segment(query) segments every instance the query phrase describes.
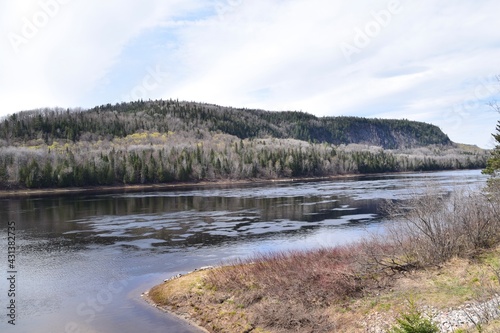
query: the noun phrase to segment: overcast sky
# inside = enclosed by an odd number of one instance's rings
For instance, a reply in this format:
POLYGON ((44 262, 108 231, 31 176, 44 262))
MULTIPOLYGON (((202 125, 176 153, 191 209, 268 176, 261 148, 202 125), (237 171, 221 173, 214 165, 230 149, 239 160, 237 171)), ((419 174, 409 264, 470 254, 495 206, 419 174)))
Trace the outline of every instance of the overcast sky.
POLYGON ((13 0, 0 2, 0 116, 23 110, 52 106, 85 108, 103 104, 140 99, 174 98, 229 106, 277 110, 300 110, 320 116, 338 116, 342 115, 385 118, 403 118, 436 124, 456 142, 475 144, 485 148, 494 147, 491 135, 500 116, 487 105, 490 101, 499 100, 500 84, 495 78, 500 72, 500 0, 411 1, 345 0, 103 0, 13 0))

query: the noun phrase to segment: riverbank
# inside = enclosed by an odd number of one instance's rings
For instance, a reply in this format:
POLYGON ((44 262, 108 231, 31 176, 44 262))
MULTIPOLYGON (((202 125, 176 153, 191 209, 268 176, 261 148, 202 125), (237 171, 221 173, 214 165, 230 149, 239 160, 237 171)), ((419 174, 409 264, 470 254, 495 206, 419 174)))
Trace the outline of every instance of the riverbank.
POLYGON ((302 177, 286 178, 264 179, 258 178, 254 179, 232 180, 225 179, 187 182, 181 182, 157 184, 125 185, 91 187, 71 188, 53 188, 31 189, 0 190, 0 198, 29 197, 41 197, 67 195, 88 194, 131 193, 147 191, 178 190, 189 190, 202 187, 233 186, 243 186, 252 184, 288 183, 302 181, 306 182, 311 181, 333 180, 382 175, 399 174, 412 173, 410 172, 401 172, 393 173, 365 174, 351 174, 315 177, 302 177))
MULTIPOLYGON (((193 327, 201 333, 211 333, 203 327, 201 326, 195 321, 186 313, 182 313, 174 312, 165 307, 160 304, 155 303, 155 301, 150 297, 149 292, 150 291, 145 291, 141 296, 149 305, 156 308, 161 311, 178 319, 188 324, 192 327, 193 327)), ((190 274, 194 273, 195 272, 190 272, 190 274)))
MULTIPOLYGON (((231 290, 230 292, 218 290, 210 281, 224 272, 234 270, 235 266, 218 267, 213 270, 197 271, 168 280, 164 283, 151 289, 145 297, 155 306, 204 328, 209 332, 252 332, 257 333, 294 332, 298 329, 302 332, 368 332, 379 333, 386 332, 396 323, 396 319, 411 308, 410 303, 415 304, 424 316, 431 318, 442 332, 476 332, 474 326, 482 321, 482 332, 497 332, 500 326, 498 307, 500 302, 495 296, 499 290, 498 271, 500 264, 500 247, 484 252, 473 259, 454 258, 441 266, 396 273, 389 277, 389 281, 380 281, 352 295, 335 301, 317 299, 315 304, 310 308, 293 311, 289 304, 281 302, 271 295, 245 303, 242 293, 247 293, 252 289, 261 289, 257 284, 246 290, 231 290), (277 325, 262 325, 258 323, 264 313, 282 316, 277 325)), ((296 287, 302 289, 306 295, 311 286, 297 283, 296 287)), ((302 299, 290 300, 297 307, 302 299)), ((300 258, 310 264, 307 256, 300 258)), ((256 263, 244 263, 247 267, 256 263)), ((319 276, 320 281, 325 276, 319 276)))
MULTIPOLYGON (((45 197, 67 195, 94 194, 129 193, 134 193, 146 191, 185 190, 207 187, 244 186, 254 184, 289 183, 302 181, 305 182, 336 180, 345 179, 353 179, 361 177, 371 177, 389 175, 417 173, 410 171, 402 172, 373 173, 363 174, 348 174, 325 176, 264 179, 260 178, 232 180, 228 179, 209 180, 185 182, 179 182, 156 184, 124 185, 107 186, 85 187, 56 188, 24 189, 0 190, 0 199, 10 198, 33 197, 45 197)), ((446 169, 441 171, 427 171, 424 173, 432 173, 446 171, 446 169)))
POLYGON ((149 295, 154 302, 168 311, 186 316, 211 332, 271 333, 280 332, 388 332, 398 324, 398 319, 408 313, 414 323, 428 320, 441 332, 472 332, 481 325, 482 332, 493 332, 499 328, 500 286, 500 218, 497 214, 498 196, 483 193, 455 191, 451 196, 443 196, 439 189, 432 187, 424 194, 416 195, 402 203, 388 203, 385 211, 396 220, 388 224, 382 236, 375 236, 349 245, 305 251, 257 255, 250 259, 172 279, 151 289, 149 295))

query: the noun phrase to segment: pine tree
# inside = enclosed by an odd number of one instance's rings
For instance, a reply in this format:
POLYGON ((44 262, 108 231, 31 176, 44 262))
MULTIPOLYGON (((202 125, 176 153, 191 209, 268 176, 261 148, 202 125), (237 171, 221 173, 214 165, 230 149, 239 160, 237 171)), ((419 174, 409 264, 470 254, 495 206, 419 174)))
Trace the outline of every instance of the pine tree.
POLYGON ((495 148, 492 152, 492 155, 487 162, 487 166, 485 170, 483 172, 486 174, 490 174, 494 176, 500 176, 500 125, 500 121, 499 121, 496 128, 497 132, 496 134, 492 134, 492 135, 495 139, 497 144, 495 148))

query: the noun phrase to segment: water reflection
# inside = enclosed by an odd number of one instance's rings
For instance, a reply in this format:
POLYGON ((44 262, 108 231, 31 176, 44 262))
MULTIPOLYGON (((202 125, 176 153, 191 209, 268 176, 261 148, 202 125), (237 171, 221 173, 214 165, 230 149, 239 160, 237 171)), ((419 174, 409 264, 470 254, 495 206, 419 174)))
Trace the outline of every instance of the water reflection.
POLYGON ((463 171, 426 174, 414 174, 366 177, 336 181, 249 185, 237 188, 225 187, 184 191, 150 192, 145 193, 27 199, 12 199, 0 201, 0 210, 6 213, 7 219, 17 221, 19 230, 28 233, 29 237, 52 241, 42 246, 68 246, 74 249, 98 244, 119 246, 128 249, 168 250, 172 248, 213 246, 231 242, 271 237, 275 234, 294 235, 301 231, 327 227, 342 227, 367 222, 373 223, 379 214, 380 202, 385 199, 401 199, 409 195, 409 188, 420 190, 427 184, 435 182, 444 187, 454 185, 467 186, 485 181, 478 171, 463 171))
MULTIPOLYGON (((332 181, 279 184, 257 184, 239 187, 194 188, 190 190, 84 196, 0 200, 1 221, 16 220, 20 292, 19 300, 20 321, 14 332, 63 332, 66 324, 74 322, 86 332, 129 333, 141 331, 154 332, 193 332, 172 319, 154 312, 141 302, 139 294, 166 277, 202 266, 210 265, 260 252, 313 248, 348 242, 365 235, 365 229, 372 229, 385 222, 379 211, 380 202, 386 199, 405 199, 411 192, 420 191, 428 184, 439 184, 451 190, 452 185, 464 186, 483 185, 486 179, 478 171, 462 171, 425 174, 405 174, 332 181), (112 303, 104 304, 94 320, 88 322, 78 309, 112 281, 126 281, 127 285, 122 292, 113 295, 112 303)), ((0 227, 0 248, 6 248, 6 230, 3 223, 0 227)), ((0 322, 0 332, 11 332, 5 322, 0 322)))
POLYGON ((2 201, 2 210, 7 212, 8 219, 18 221, 21 228, 29 233, 31 237, 46 239, 57 239, 57 246, 69 245, 82 247, 89 244, 118 245, 128 248, 153 249, 184 246, 211 246, 230 241, 239 241, 243 239, 260 238, 277 233, 292 233, 304 229, 312 229, 327 226, 337 226, 373 218, 377 213, 380 200, 355 200, 347 196, 327 195, 272 197, 248 196, 235 196, 236 189, 229 196, 177 195, 124 195, 102 196, 94 198, 55 198, 12 200, 2 201))

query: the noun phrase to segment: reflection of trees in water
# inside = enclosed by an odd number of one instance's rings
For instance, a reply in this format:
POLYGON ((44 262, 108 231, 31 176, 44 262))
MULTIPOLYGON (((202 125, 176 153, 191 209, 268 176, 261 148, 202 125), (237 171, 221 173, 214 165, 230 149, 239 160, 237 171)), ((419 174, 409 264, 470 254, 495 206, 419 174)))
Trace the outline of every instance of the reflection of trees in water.
POLYGON ((101 197, 66 197, 35 199, 15 199, 0 201, 1 211, 6 212, 9 220, 16 220, 19 230, 25 229, 31 237, 48 238, 64 238, 66 246, 72 242, 82 244, 112 244, 116 242, 146 239, 158 239, 157 247, 177 245, 190 246, 205 244, 217 244, 231 240, 267 237, 271 234, 280 233, 292 234, 305 227, 317 228, 319 222, 329 219, 339 219, 346 215, 357 214, 376 214, 379 204, 379 200, 354 200, 347 197, 314 197, 299 196, 264 198, 260 197, 192 196, 162 197, 158 196, 140 197, 122 197, 105 196, 101 197), (276 223, 277 228, 266 234, 252 234, 252 229, 261 227, 269 222, 276 223), (294 221, 307 222, 291 230, 281 230, 280 224, 284 221, 294 221), (117 228, 123 235, 106 236, 113 228, 117 228), (354 210, 342 210, 346 206, 354 210), (101 227, 97 231, 95 225, 101 227))

